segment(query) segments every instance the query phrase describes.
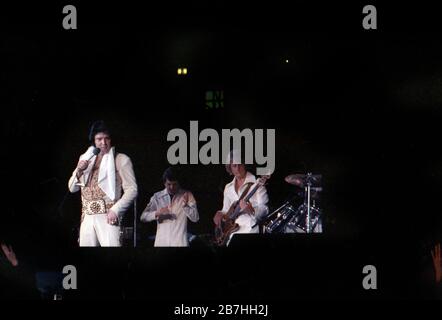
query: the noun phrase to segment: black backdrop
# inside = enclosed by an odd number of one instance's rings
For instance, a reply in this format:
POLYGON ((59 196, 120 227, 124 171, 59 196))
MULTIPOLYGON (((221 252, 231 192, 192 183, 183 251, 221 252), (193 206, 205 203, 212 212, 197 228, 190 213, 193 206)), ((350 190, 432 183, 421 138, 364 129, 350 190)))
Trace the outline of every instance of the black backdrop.
MULTIPOLYGON (((346 284, 338 289, 346 297, 359 290, 362 265, 376 262, 384 272, 386 287, 381 293, 389 296, 418 295, 419 277, 430 263, 429 248, 439 237, 440 229, 438 194, 441 188, 437 126, 440 120, 442 47, 434 15, 420 10, 380 7, 379 30, 367 31, 361 28, 362 6, 327 5, 301 4, 289 10, 282 5, 242 7, 224 5, 218 2, 209 5, 194 2, 188 5, 125 6, 78 4, 79 29, 67 31, 61 28, 61 5, 4 9, 1 29, 1 87, 3 159, 2 173, 7 207, 2 228, 18 242, 26 257, 53 250, 66 259, 81 254, 74 250, 79 216, 79 195, 65 195, 67 181, 81 152, 86 148, 88 127, 95 119, 104 119, 112 129, 114 146, 132 158, 139 187, 138 216, 153 193, 161 189, 161 174, 167 166, 167 132, 176 127, 189 132, 189 120, 199 120, 199 128, 276 128, 276 169, 268 187, 272 208, 278 206, 293 189, 283 179, 290 173, 320 172, 324 178, 323 207, 325 223, 325 235, 309 244, 297 239, 270 239, 249 244, 246 239, 242 248, 255 257, 269 250, 277 256, 255 262, 263 269, 275 273, 286 259, 304 262, 293 264, 305 269, 321 256, 333 266, 320 265, 319 274, 330 268, 343 275, 327 285, 322 280, 315 284, 332 295, 337 282, 346 284), (224 90, 224 108, 206 109, 205 91, 224 90), (188 77, 177 76, 176 67, 188 65, 188 77), (412 14, 423 22, 414 28, 407 21, 412 14)), ((199 223, 188 225, 193 234, 206 234, 212 231, 212 215, 222 206, 222 187, 229 179, 222 165, 188 165, 184 168, 187 186, 196 195, 201 218, 199 223)), ((155 232, 155 225, 141 225, 138 230, 141 239, 139 247, 148 251, 151 244, 146 239, 155 232)), ((317 294, 314 284, 301 294, 317 294)), ((246 298, 260 295, 256 292, 244 294, 246 298)), ((270 297, 272 286, 261 294, 270 297)), ((252 273, 251 282, 261 277, 252 273)), ((156 250, 152 255, 164 259, 156 250)), ((210 291, 203 279, 201 286, 210 291)))

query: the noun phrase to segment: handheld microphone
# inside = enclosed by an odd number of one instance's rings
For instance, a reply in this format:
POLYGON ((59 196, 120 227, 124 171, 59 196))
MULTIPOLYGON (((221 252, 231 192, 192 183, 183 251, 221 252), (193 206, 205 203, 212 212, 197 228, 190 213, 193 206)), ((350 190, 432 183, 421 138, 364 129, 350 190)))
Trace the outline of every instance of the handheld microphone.
POLYGON ((87 160, 88 161, 94 156, 98 155, 101 151, 99 148, 94 148, 93 153, 87 160))
MULTIPOLYGON (((100 149, 95 147, 92 152, 92 155, 87 159, 85 160, 87 161, 91 160, 94 156, 98 155, 101 151, 100 149)), ((69 188, 70 190, 71 185, 70 183, 69 188)))

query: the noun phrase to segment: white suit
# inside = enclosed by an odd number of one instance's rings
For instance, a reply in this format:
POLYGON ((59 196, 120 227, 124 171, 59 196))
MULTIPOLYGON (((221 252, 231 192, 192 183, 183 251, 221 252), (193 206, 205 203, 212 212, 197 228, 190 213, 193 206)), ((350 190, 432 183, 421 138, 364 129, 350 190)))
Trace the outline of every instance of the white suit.
POLYGON ((114 148, 109 153, 113 156, 104 164, 104 157, 100 165, 100 169, 92 172, 92 168, 97 157, 92 158, 88 167, 79 179, 77 177, 77 168, 73 173, 69 181, 69 189, 71 193, 78 192, 81 188, 83 207, 82 221, 80 228, 80 246, 121 246, 120 239, 120 227, 119 223, 115 225, 108 224, 106 218, 107 214, 84 214, 84 202, 91 200, 104 200, 106 209, 106 213, 110 210, 116 213, 120 223, 125 212, 132 204, 137 195, 137 185, 131 160, 127 155, 120 153, 116 154, 114 164, 113 161, 114 148), (105 185, 113 186, 111 192, 104 192, 98 183, 103 184, 99 177, 102 171, 102 166, 106 165, 111 161, 115 169, 115 174, 108 174, 113 180, 105 185), (88 176, 88 181, 84 178, 88 176))

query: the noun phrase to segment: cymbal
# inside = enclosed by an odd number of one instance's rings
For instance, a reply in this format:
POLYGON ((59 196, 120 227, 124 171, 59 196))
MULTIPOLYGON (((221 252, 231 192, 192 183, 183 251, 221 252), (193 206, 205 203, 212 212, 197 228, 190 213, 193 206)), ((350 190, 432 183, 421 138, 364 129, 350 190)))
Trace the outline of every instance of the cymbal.
POLYGON ((309 182, 311 187, 320 187, 321 183, 322 175, 300 174, 292 174, 285 177, 285 181, 290 184, 303 188, 309 184, 309 182))
POLYGON ((290 184, 300 187, 302 187, 303 183, 302 179, 297 176, 299 175, 293 174, 292 174, 285 177, 285 181, 290 184))

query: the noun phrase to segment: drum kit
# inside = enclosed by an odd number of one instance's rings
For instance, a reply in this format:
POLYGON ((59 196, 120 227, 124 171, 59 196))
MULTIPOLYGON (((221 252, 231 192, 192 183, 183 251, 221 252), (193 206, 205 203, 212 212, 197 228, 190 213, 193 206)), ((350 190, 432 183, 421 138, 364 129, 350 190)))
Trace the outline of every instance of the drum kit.
POLYGON ((286 201, 277 209, 265 217, 260 223, 263 227, 263 233, 322 233, 322 213, 317 205, 322 191, 322 175, 313 175, 311 172, 306 174, 294 174, 288 175, 285 179, 286 182, 296 187, 295 196, 291 197, 286 201))

